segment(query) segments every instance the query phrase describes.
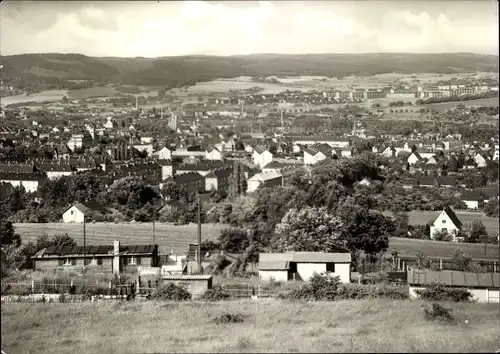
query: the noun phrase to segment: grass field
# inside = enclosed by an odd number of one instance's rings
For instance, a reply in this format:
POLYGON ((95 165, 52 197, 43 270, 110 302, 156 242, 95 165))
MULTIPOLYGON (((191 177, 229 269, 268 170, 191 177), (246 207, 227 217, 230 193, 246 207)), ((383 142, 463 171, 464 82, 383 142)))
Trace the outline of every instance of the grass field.
MULTIPOLYGON (((495 245, 487 245, 485 254, 485 247, 481 244, 450 243, 425 240, 418 240, 402 238, 391 238, 388 254, 395 250, 402 255, 406 254, 415 255, 420 251, 431 257, 444 258, 449 258, 459 249, 469 254, 474 258, 480 260, 499 260, 499 247, 495 245)), ((153 242, 152 223, 88 223, 86 227, 86 241, 88 245, 99 245, 112 244, 113 240, 117 239, 123 244, 145 244, 153 242)), ((183 254, 187 251, 189 243, 197 243, 197 229, 196 224, 177 226, 169 224, 155 223, 155 242, 160 246, 160 253, 169 253, 172 248, 176 254, 183 254)), ((45 224, 36 224, 25 223, 14 225, 16 232, 21 235, 23 242, 33 241, 44 233, 50 236, 67 233, 76 240, 79 245, 83 245, 83 226, 79 224, 49 223, 45 224)), ((216 240, 220 234, 220 231, 229 226, 220 224, 202 224, 202 240, 216 240)), ((411 224, 424 224, 432 218, 438 217, 439 212, 409 212, 411 224)), ((491 229, 495 227, 498 233, 498 219, 482 217, 477 214, 466 214, 458 213, 459 217, 463 222, 467 219, 471 220, 477 217, 481 218, 491 235, 491 229), (483 219, 489 220, 489 224, 483 219)))
POLYGON ((7 353, 122 353, 189 352, 207 353, 214 352, 440 352, 492 352, 500 348, 500 318, 498 314, 498 304, 471 304, 449 303, 443 305, 452 310, 457 322, 453 325, 423 320, 423 301, 360 300, 350 301, 307 303, 292 303, 276 301, 255 302, 241 301, 218 303, 173 303, 167 302, 123 303, 44 304, 3 304, 1 310, 2 349, 7 353), (244 319, 242 323, 215 325, 210 320, 224 312, 241 313, 244 319))
MULTIPOLYGON (((118 224, 112 223, 88 223, 86 226, 86 242, 90 245, 101 245, 112 244, 113 240, 117 239, 123 244, 144 244, 153 243, 153 227, 152 223, 122 223, 118 224)), ((169 253, 172 248, 176 254, 182 254, 187 251, 189 243, 197 243, 197 228, 196 224, 176 226, 171 224, 155 223, 155 243, 159 245, 160 253, 169 253)), ((61 234, 68 233, 79 245, 83 245, 83 224, 77 224, 51 223, 44 224, 40 224, 22 223, 24 224, 15 224, 15 231, 21 235, 23 242, 33 241, 45 232, 49 236, 56 234, 61 234)), ((221 230, 227 226, 219 224, 203 224, 202 231, 202 240, 215 240, 219 235, 221 230)))
MULTIPOLYGON (((482 212, 459 211, 457 209, 456 214, 461 222, 466 225, 475 220, 480 220, 484 225, 487 231, 490 236, 497 236, 499 232, 499 225, 500 221, 499 218, 492 217, 488 217, 482 212)), ((409 220, 411 225, 424 225, 428 222, 437 218, 442 211, 412 211, 408 212, 409 220)), ((393 214, 390 212, 384 212, 383 214, 388 216, 393 214)))
POLYGON ((70 90, 68 93, 68 97, 71 101, 71 99, 80 99, 96 97, 110 97, 114 96, 119 92, 113 87, 109 87, 105 86, 103 87, 94 87, 82 89, 74 90, 70 90))

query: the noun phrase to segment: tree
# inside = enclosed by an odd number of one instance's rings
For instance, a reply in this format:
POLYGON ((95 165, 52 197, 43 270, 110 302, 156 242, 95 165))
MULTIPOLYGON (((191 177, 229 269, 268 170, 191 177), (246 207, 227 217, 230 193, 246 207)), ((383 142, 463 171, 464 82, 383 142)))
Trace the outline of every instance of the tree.
POLYGON ((68 97, 64 95, 62 98, 62 102, 63 104, 67 104, 69 102, 68 97))
POLYGON ((68 232, 64 234, 54 235, 50 242, 52 246, 62 247, 63 246, 76 246, 77 244, 75 240, 68 235, 68 232))
POLYGON ((466 235, 465 241, 469 243, 478 243, 483 242, 486 240, 488 240, 489 236, 483 223, 479 220, 475 220, 471 222, 469 229, 466 235))
POLYGON ((228 189, 228 197, 232 199, 240 195, 246 195, 247 184, 244 172, 243 167, 238 161, 233 164, 233 169, 232 173, 230 177, 228 189))
POLYGON ((374 211, 354 205, 345 205, 339 210, 342 210, 341 217, 343 225, 342 230, 342 237, 346 240, 347 246, 354 253, 362 251, 370 257, 372 257, 381 252, 385 252, 389 244, 389 238, 395 233, 395 226, 393 221, 388 217, 374 211))
POLYGON ((84 202, 96 199, 102 192, 106 191, 105 187, 91 172, 87 171, 85 172, 76 174, 71 176, 68 187, 68 197, 71 202, 84 202))
POLYGON ((409 228, 409 217, 407 213, 405 212, 396 212, 394 215, 394 222, 396 230, 396 234, 400 237, 407 237, 408 232, 409 228))
POLYGON ((471 256, 467 254, 460 250, 453 255, 452 260, 455 270, 464 272, 468 272, 477 270, 478 266, 473 260, 471 256))
POLYGON ((340 219, 331 213, 325 208, 321 208, 305 207, 300 210, 293 208, 288 211, 282 219, 280 223, 275 226, 275 235, 271 246, 278 251, 299 251, 322 252, 334 252, 341 248, 345 248, 345 242, 342 238, 341 230, 343 225, 340 219))
POLYGON ((453 239, 452 235, 445 230, 437 230, 439 231, 435 231, 433 235, 432 235, 434 240, 437 241, 442 241, 451 242, 453 239))
POLYGON ((498 199, 492 197, 484 207, 485 214, 490 217, 499 217, 499 203, 498 199))
POLYGON ((6 220, 2 218, 1 220, 0 218, 0 229, 1 245, 13 245, 17 248, 21 243, 21 239, 20 235, 16 234, 12 222, 6 220))

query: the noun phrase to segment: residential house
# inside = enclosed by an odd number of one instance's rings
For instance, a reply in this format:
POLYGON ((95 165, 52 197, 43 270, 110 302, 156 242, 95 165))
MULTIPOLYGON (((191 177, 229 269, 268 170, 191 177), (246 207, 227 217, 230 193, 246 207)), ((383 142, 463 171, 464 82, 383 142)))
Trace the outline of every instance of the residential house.
POLYGON ((457 185, 457 182, 455 176, 438 176, 437 179, 438 186, 442 187, 449 188, 453 187, 457 185))
POLYGON ((206 160, 215 161, 222 161, 223 159, 223 153, 218 149, 214 147, 210 147, 206 152, 206 160))
POLYGON ((340 157, 344 157, 348 158, 352 157, 352 149, 349 147, 342 147, 338 148, 338 150, 340 152, 340 156, 338 155, 340 157))
POLYGON ((351 255, 349 251, 340 249, 335 253, 309 252, 266 253, 259 253, 259 278, 265 281, 275 280, 273 281, 282 281, 297 280, 308 281, 314 274, 329 273, 334 276, 338 276, 343 283, 349 283, 351 280, 351 273, 350 269, 351 263, 351 255))
POLYGON ((173 166, 172 161, 168 159, 159 159, 155 161, 161 168, 161 180, 163 180, 169 177, 174 175, 173 166))
POLYGON ((113 245, 88 245, 84 248, 83 246, 52 246, 45 248, 38 252, 32 257, 34 269, 52 272, 60 270, 63 271, 78 271, 85 267, 87 271, 91 271, 109 273, 136 272, 138 266, 156 266, 158 255, 158 245, 120 245, 119 241, 115 240, 113 245))
POLYGON ((460 197, 461 201, 465 203, 466 204, 468 209, 479 209, 484 203, 484 197, 480 191, 464 191, 460 197))
POLYGON ((147 135, 143 135, 145 136, 141 136, 140 139, 141 144, 152 144, 153 140, 154 140, 153 136, 147 135))
POLYGON ((62 214, 62 218, 64 223, 83 223, 84 219, 88 218, 95 214, 95 213, 106 214, 106 209, 95 201, 90 201, 88 202, 75 204, 70 207, 62 214))
POLYGON ((159 158, 157 159, 167 160, 171 160, 172 158, 172 152, 169 148, 165 147, 163 147, 158 151, 153 154, 159 158))
POLYGON ((203 192, 205 191, 205 177, 195 172, 188 173, 175 175, 164 180, 160 184, 160 190, 166 182, 170 180, 174 182, 179 186, 185 187, 187 191, 192 193, 203 192))
POLYGON ((429 284, 436 283, 441 284, 447 287, 456 288, 464 288, 472 294, 474 300, 481 303, 500 303, 500 273, 480 273, 464 272, 445 270, 438 271, 424 270, 415 270, 407 271, 407 283, 409 286, 409 292, 410 298, 418 298, 419 296, 416 291, 425 289, 429 284))
POLYGON ((412 154, 408 157, 407 162, 408 164, 413 165, 417 164, 419 162, 423 162, 423 158, 422 157, 419 153, 415 151, 416 152, 410 153, 412 154))
POLYGON ((263 172, 253 176, 247 180, 247 194, 255 191, 260 187, 283 186, 283 177, 281 173, 271 172, 263 172))
POLYGON ((218 169, 209 173, 205 177, 205 190, 208 191, 214 190, 220 192, 227 192, 229 185, 232 172, 232 168, 225 168, 221 169, 218 169))
POLYGON ((366 178, 366 177, 362 179, 359 183, 359 185, 370 186, 371 186, 373 182, 370 178, 366 178))
POLYGON ((48 179, 53 180, 57 179, 63 176, 68 176, 72 175, 75 171, 69 163, 63 163, 59 164, 53 163, 44 163, 39 165, 40 170, 46 173, 48 179))
POLYGON ((463 225, 456 215, 454 211, 450 208, 446 207, 439 215, 431 226, 430 229, 430 235, 432 240, 435 233, 441 231, 445 231, 452 235, 454 241, 456 240, 456 236, 461 229, 463 225))
POLYGON ((22 186, 27 193, 32 193, 36 192, 41 184, 47 179, 45 175, 38 173, 32 173, 10 172, 0 172, 0 182, 6 183, 10 183, 14 187, 18 187, 22 186))
MULTIPOLYGON (((325 151, 320 151, 313 148, 308 147, 303 149, 304 157, 303 161, 305 165, 313 165, 327 158, 332 156, 333 152, 331 149, 329 154, 325 151)), ((322 149, 325 150, 327 149, 322 149)))
POLYGON ((488 165, 489 158, 483 153, 477 153, 474 158, 474 160, 476 163, 478 168, 480 168, 487 167, 488 165))
POLYGON ((259 167, 259 168, 263 168, 265 166, 273 160, 273 154, 266 149, 261 148, 259 147, 255 147, 253 153, 253 163, 259 167))

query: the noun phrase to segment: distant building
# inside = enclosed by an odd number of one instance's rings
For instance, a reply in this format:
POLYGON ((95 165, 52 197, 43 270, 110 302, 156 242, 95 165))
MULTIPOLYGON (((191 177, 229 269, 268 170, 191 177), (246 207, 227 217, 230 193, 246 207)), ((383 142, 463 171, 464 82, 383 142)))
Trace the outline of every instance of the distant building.
POLYGON ((69 208, 62 214, 62 218, 64 223, 83 223, 85 217, 89 217, 94 213, 106 214, 106 209, 102 206, 95 202, 88 202, 86 203, 79 203, 75 204, 69 208))
POLYGON ((271 172, 263 172, 253 176, 247 180, 247 194, 255 191, 260 187, 283 186, 283 177, 281 173, 271 172))

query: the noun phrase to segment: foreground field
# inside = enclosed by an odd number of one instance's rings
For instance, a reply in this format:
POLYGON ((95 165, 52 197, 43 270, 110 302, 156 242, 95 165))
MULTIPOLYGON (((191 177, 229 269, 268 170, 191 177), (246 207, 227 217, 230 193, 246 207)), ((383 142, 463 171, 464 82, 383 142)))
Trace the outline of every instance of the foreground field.
POLYGON ((330 303, 305 303, 297 304, 274 301, 262 302, 190 303, 127 303, 39 305, 27 304, 4 304, 1 309, 2 317, 1 323, 2 349, 8 353, 78 353, 213 352, 433 352, 492 352, 499 349, 500 337, 500 321, 497 304, 445 304, 446 308, 451 308, 458 324, 448 325, 435 322, 428 322, 423 319, 422 301, 407 301, 367 300, 363 301, 342 301, 330 303), (222 325, 211 324, 211 319, 225 312, 242 313, 245 322, 222 325))
MULTIPOLYGON (((153 227, 152 223, 90 223, 86 225, 86 241, 88 245, 103 245, 112 244, 113 240, 118 240, 123 244, 144 244, 153 243, 153 227)), ((168 253, 173 249, 176 254, 181 254, 186 252, 190 243, 197 243, 197 227, 195 224, 176 226, 171 224, 155 223, 155 243, 159 245, 160 253, 168 253)), ((14 225, 16 232, 20 234, 23 242, 34 241, 45 232, 48 236, 67 233, 80 245, 83 245, 83 224, 49 223, 44 224, 24 223, 14 225)), ((219 235, 221 230, 228 226, 220 224, 204 224, 202 228, 202 240, 215 240, 219 235)))

